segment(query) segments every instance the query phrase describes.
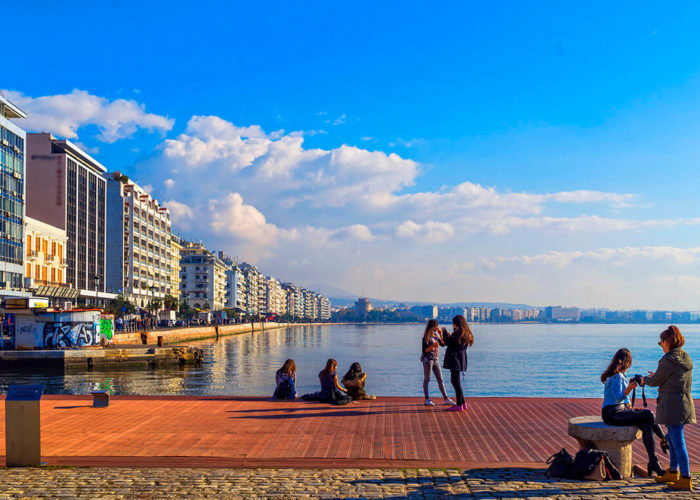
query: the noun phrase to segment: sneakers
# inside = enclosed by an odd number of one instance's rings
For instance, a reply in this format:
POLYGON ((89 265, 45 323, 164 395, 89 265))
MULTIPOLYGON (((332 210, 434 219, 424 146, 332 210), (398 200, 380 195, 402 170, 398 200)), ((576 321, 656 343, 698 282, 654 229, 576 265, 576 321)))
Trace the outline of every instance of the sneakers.
POLYGON ((450 405, 455 405, 455 402, 448 397, 449 398, 444 398, 444 400, 443 404, 450 405))
POLYGON ((462 404, 462 408, 463 410, 467 410, 467 404, 466 402, 462 404))
POLYGON ((460 411, 458 412, 464 411, 464 410, 463 406, 454 404, 456 405, 454 405, 446 410, 447 411, 460 411))
POLYGON ((435 405, 430 399, 426 399, 424 405, 427 406, 435 406, 435 405))

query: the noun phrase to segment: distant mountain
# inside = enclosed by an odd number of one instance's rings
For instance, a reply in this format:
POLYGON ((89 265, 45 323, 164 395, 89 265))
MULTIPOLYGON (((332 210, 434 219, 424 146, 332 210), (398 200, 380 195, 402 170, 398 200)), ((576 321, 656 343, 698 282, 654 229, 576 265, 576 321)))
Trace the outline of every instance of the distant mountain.
MULTIPOLYGON (((538 309, 538 307, 526 304, 503 303, 497 302, 465 302, 439 303, 420 301, 403 301, 368 298, 374 307, 381 307, 397 305, 404 305, 410 307, 424 305, 436 305, 439 307, 478 307, 527 310, 533 310, 538 309)), ((329 294, 323 294, 328 296, 330 301, 333 306, 343 307, 352 306, 357 299, 357 295, 349 296, 345 294, 329 294)))
POLYGON ((304 287, 309 290, 314 290, 327 297, 334 297, 343 300, 351 300, 353 303, 359 296, 355 293, 326 284, 322 283, 316 283, 304 287))

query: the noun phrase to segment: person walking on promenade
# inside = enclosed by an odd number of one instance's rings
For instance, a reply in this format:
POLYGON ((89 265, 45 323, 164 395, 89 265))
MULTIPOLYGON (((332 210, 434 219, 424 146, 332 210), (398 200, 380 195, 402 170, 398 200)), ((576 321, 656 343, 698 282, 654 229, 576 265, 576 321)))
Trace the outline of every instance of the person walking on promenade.
POLYGON ((439 346, 444 344, 438 321, 434 319, 430 319, 427 323, 422 339, 422 347, 421 360, 423 365, 424 375, 423 387, 426 406, 435 406, 429 396, 429 384, 431 371, 433 372, 437 381, 440 392, 441 391, 445 404, 455 405, 455 402, 449 399, 445 389, 441 369, 439 365, 439 346))
POLYGON ((376 399, 376 395, 368 395, 365 390, 365 386, 367 375, 362 369, 359 362, 354 362, 342 379, 342 384, 347 388, 347 394, 351 397, 353 401, 362 400, 372 400, 376 399))
POLYGON ((327 360, 326 366, 319 374, 319 378, 321 385, 321 394, 320 398, 321 402, 324 402, 337 405, 346 405, 352 400, 347 394, 347 390, 339 385, 337 375, 337 361, 332 358, 327 360))
POLYGON ((296 370, 295 362, 291 359, 287 359, 281 368, 277 371, 275 376, 276 384, 276 388, 273 395, 273 399, 293 399, 297 397, 297 393, 295 388, 296 370))
POLYGON ((689 459, 684 436, 684 425, 696 423, 696 418, 694 404, 691 393, 693 364, 689 354, 682 349, 686 341, 676 325, 671 325, 660 334, 659 346, 663 349, 664 354, 659 361, 657 370, 644 377, 644 383, 649 386, 658 387, 657 408, 657 422, 667 426, 670 451, 670 467, 663 475, 656 478, 658 483, 666 483, 673 490, 692 491, 692 483, 690 474, 689 459))
POLYGON ((466 373, 468 364, 467 353, 467 348, 473 345, 474 337, 463 315, 458 315, 453 318, 453 333, 448 333, 447 329, 443 328, 443 338, 444 342, 447 347, 444 358, 443 367, 450 370, 451 376, 451 382, 455 390, 456 396, 456 404, 449 408, 448 411, 465 411, 467 407, 464 397, 460 379, 461 373, 466 373))
POLYGON ((666 438, 659 425, 655 424, 655 417, 652 411, 647 409, 632 409, 628 395, 638 384, 634 379, 629 384, 625 376, 626 371, 632 364, 632 356, 630 351, 626 349, 619 349, 613 357, 607 368, 600 377, 604 385, 604 398, 602 410, 602 418, 607 425, 616 426, 636 426, 643 432, 643 441, 648 457, 647 473, 650 477, 654 473, 662 475, 664 472, 656 455, 654 433, 661 438, 662 447, 667 447, 666 438))

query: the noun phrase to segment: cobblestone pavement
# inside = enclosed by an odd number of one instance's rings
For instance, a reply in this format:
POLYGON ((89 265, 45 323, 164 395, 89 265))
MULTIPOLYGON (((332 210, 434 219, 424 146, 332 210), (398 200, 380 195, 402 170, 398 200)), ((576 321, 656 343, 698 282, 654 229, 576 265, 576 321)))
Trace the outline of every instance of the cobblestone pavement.
POLYGON ((486 499, 491 498, 618 498, 641 499, 664 498, 700 498, 700 492, 678 493, 644 479, 608 482, 581 482, 550 480, 540 471, 521 469, 480 469, 463 471, 448 469, 197 469, 161 468, 25 468, 21 469, 0 469, 0 499, 33 498, 100 498, 109 499, 204 498, 208 497, 241 498, 428 498, 450 497, 486 499))

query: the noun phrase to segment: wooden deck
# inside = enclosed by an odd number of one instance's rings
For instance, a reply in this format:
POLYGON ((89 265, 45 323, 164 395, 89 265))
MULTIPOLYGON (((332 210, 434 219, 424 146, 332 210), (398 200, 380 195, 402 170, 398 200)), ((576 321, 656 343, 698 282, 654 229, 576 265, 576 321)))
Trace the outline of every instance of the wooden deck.
MULTIPOLYGON (((107 466, 295 467, 458 467, 463 468, 516 466, 541 467, 548 456, 565 446, 571 453, 578 449, 575 441, 567 435, 567 419, 573 416, 599 414, 600 399, 469 398, 469 411, 462 413, 445 412, 446 406, 425 407, 418 398, 382 398, 341 407, 301 401, 276 402, 263 398, 229 397, 164 397, 113 396, 109 408, 92 408, 90 396, 45 396, 42 400, 42 455, 48 464, 107 466)), ((700 470, 700 429, 693 425, 686 427, 686 438, 694 470, 700 470)), ((634 444, 634 463, 646 464, 647 459, 640 441, 634 444)), ((4 423, 0 439, 0 454, 4 463, 4 423)), ((0 420, 4 422, 4 404, 0 404, 0 420)), ((659 451, 663 466, 668 458, 659 451)))

